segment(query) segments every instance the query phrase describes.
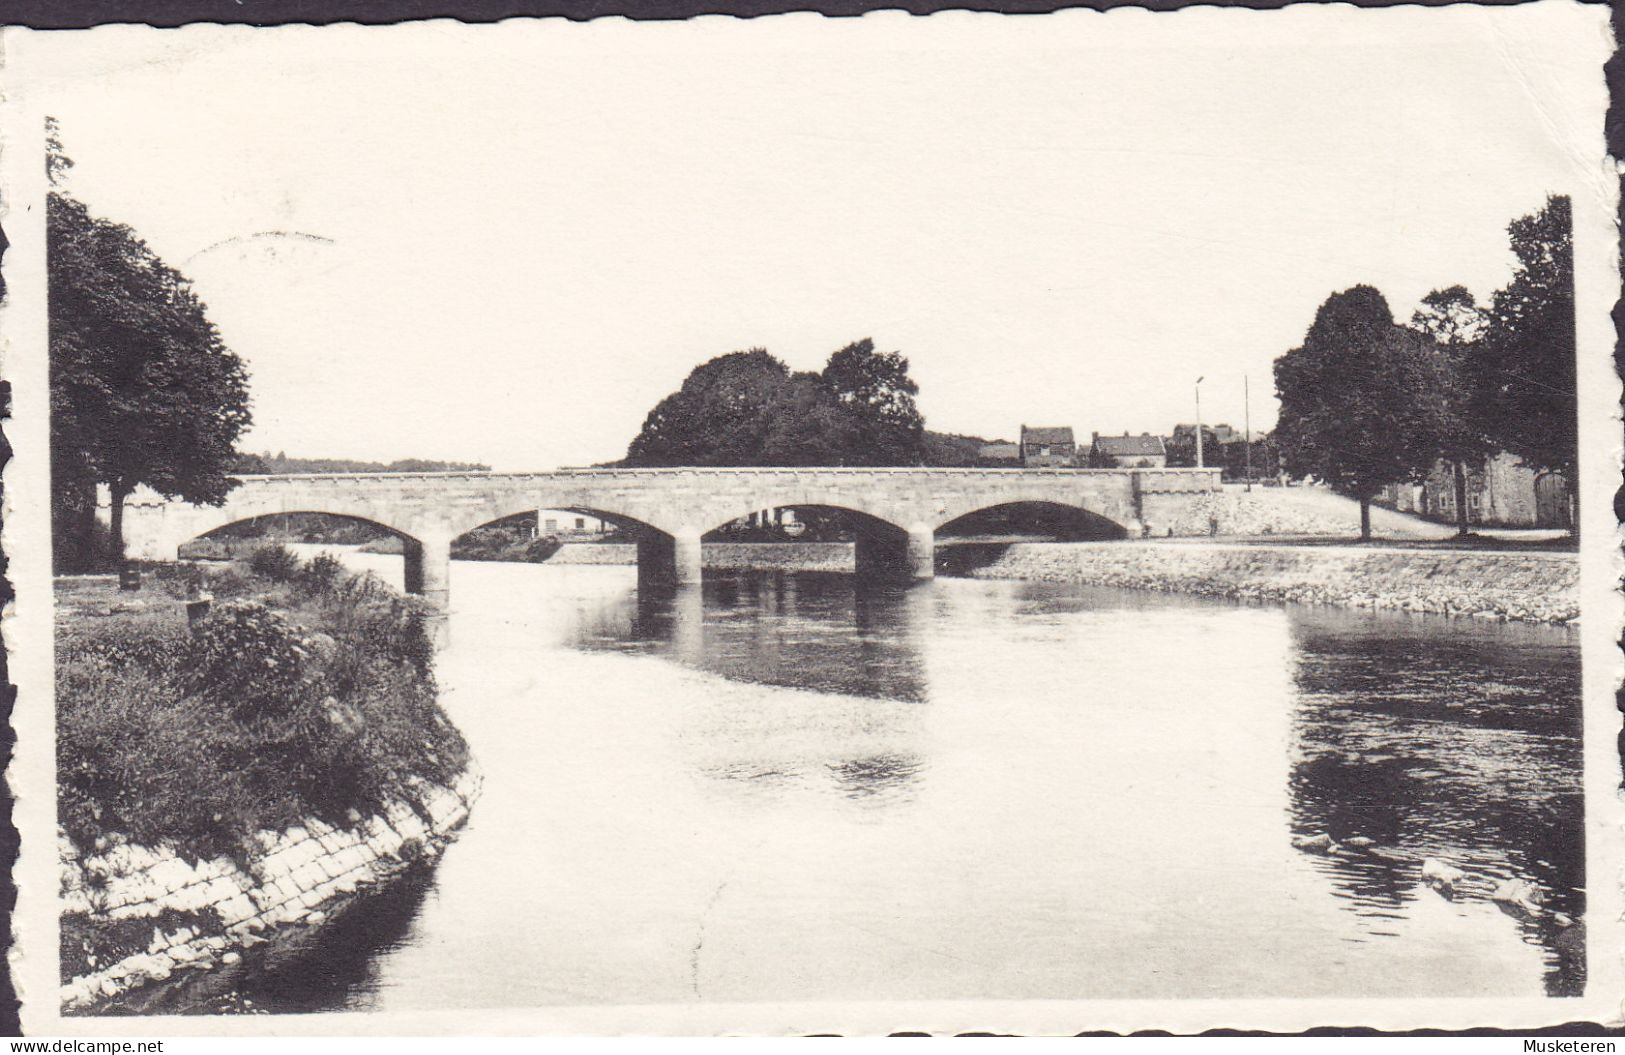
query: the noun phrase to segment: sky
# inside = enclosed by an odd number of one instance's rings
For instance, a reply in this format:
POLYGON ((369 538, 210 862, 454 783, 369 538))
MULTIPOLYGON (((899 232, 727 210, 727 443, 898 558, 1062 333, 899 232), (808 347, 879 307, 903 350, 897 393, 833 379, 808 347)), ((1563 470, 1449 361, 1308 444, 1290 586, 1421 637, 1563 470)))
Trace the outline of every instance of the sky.
POLYGON ((1362 282, 1377 286, 1403 321, 1429 290, 1461 282, 1484 300, 1512 274, 1505 224, 1542 206, 1548 193, 1595 194, 1608 39, 1606 6, 1548 2, 1510 7, 1142 11, 1027 16, 699 19, 683 23, 516 21, 493 26, 104 28, 90 33, 30 34, 10 55, 60 122, 75 194, 98 215, 132 225, 165 260, 191 277, 225 339, 251 370, 254 422, 240 446, 310 457, 468 459, 520 471, 619 458, 649 409, 702 360, 758 345, 803 370, 860 337, 908 356, 928 428, 1012 439, 1021 424, 1157 433, 1192 418, 1199 375, 1204 421, 1243 425, 1246 378, 1254 430, 1274 424, 1272 361, 1298 343, 1327 295, 1362 282))

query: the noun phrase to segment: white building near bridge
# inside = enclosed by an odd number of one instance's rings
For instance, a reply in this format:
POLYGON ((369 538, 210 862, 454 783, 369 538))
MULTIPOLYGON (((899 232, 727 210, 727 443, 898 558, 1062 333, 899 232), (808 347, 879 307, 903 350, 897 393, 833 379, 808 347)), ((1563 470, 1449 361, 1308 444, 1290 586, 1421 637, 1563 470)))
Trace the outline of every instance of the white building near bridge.
POLYGON ((537 511, 536 525, 533 531, 533 537, 555 536, 564 538, 603 535, 612 529, 612 525, 595 516, 570 510, 541 509, 537 511))

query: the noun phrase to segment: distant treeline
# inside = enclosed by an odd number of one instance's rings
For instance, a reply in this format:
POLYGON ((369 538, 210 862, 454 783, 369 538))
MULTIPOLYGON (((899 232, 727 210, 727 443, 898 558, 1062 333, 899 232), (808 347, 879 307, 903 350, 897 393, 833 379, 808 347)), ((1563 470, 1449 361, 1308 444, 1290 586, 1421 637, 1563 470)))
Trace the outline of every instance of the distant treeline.
POLYGON ((251 474, 418 472, 489 471, 488 464, 444 461, 410 458, 387 463, 347 459, 311 458, 290 457, 281 452, 274 453, 239 453, 230 470, 235 473, 251 474))
POLYGON ((975 436, 935 432, 931 430, 925 430, 923 440, 924 464, 937 467, 969 467, 988 466, 1000 464, 997 460, 989 460, 982 456, 983 449, 991 445, 1011 442, 1003 440, 989 440, 975 436))

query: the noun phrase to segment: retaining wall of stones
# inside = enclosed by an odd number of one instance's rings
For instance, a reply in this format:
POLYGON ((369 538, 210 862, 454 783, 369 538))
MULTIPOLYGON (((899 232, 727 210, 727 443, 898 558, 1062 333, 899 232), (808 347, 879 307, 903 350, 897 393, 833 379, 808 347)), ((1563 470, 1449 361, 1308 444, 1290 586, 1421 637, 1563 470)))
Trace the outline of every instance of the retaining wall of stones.
POLYGON ((1490 552, 1386 548, 1121 541, 1102 543, 1017 543, 969 574, 977 577, 1069 582, 1255 600, 1391 609, 1549 623, 1572 623, 1579 619, 1579 566, 1577 554, 1559 552, 1490 552))
POLYGON ((262 831, 256 837, 260 851, 244 866, 224 857, 192 863, 167 848, 121 843, 87 855, 59 834, 64 925, 74 916, 98 929, 134 930, 151 920, 150 941, 139 952, 87 949, 90 970, 66 980, 59 993, 64 1012, 83 1011, 145 985, 168 980, 178 972, 202 970, 236 962, 242 950, 265 942, 279 926, 320 926, 334 908, 399 875, 413 863, 438 854, 465 822, 482 782, 472 765, 451 787, 423 784, 414 789, 415 807, 402 799, 370 819, 355 815, 353 827, 338 829, 314 819, 281 832, 262 831))
POLYGON ((580 542, 563 544, 545 563, 557 565, 635 565, 637 561, 637 546, 633 544, 601 543, 580 542))
POLYGON ((706 568, 726 569, 730 568, 807 571, 834 571, 851 572, 854 568, 854 544, 849 542, 808 542, 770 543, 713 543, 705 545, 702 552, 703 563, 706 568))
MULTIPOLYGON (((854 566, 853 544, 848 542, 786 542, 782 543, 705 543, 702 549, 703 567, 718 569, 758 569, 804 571, 851 571, 854 566)), ((610 543, 569 543, 561 547, 546 563, 562 565, 627 565, 636 563, 636 546, 610 543)))

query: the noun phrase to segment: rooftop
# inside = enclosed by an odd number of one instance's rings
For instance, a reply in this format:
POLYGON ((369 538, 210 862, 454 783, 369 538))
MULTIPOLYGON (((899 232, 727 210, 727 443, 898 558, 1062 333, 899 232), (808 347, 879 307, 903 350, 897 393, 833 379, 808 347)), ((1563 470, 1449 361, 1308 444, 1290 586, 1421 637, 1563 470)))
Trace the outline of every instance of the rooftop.
POLYGON ((1161 456, 1167 453, 1161 437, 1143 433, 1137 436, 1125 434, 1121 436, 1096 436, 1093 443, 1095 450, 1100 453, 1111 456, 1161 456))
POLYGON ((1023 425, 1021 429, 1021 442, 1047 444, 1075 443, 1072 427, 1030 427, 1023 425))

